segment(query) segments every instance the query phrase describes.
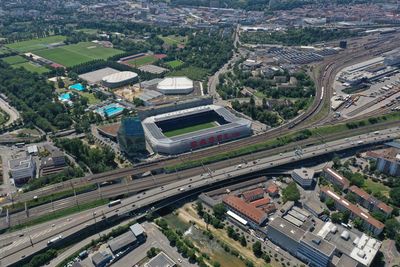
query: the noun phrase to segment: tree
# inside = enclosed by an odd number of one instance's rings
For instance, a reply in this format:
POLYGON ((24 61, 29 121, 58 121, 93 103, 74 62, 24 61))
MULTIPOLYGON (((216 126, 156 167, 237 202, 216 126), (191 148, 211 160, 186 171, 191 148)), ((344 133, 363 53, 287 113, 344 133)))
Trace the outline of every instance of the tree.
POLYGON ((361 231, 363 230, 363 220, 361 218, 357 217, 353 220, 353 226, 357 229, 361 231))
POLYGON ((400 187, 395 187, 391 189, 389 194, 392 202, 393 202, 394 205, 399 206, 400 206, 400 187))
POLYGON ((259 258, 261 257, 263 253, 262 250, 262 246, 260 242, 261 241, 256 241, 253 245, 252 247, 254 255, 259 258))
POLYGON ((341 168, 341 161, 339 156, 335 155, 333 159, 332 158, 333 164, 333 168, 338 169, 340 166, 341 168))
POLYGON ((225 208, 224 204, 221 203, 216 205, 213 208, 213 212, 215 217, 220 220, 223 220, 225 216, 226 210, 226 206, 225 208))
POLYGON ((335 208, 335 203, 333 199, 331 198, 327 198, 325 202, 325 203, 330 210, 334 210, 335 208))
POLYGON ((364 183, 365 180, 363 175, 359 173, 355 173, 351 175, 350 180, 351 184, 354 185, 359 186, 357 187, 362 187, 364 183))
POLYGON ((213 267, 221 267, 221 264, 219 262, 215 261, 213 264, 213 267))
POLYGON ((331 214, 331 219, 333 223, 341 223, 342 221, 342 214, 339 212, 335 212, 331 214))
POLYGON ((270 263, 271 261, 270 257, 267 255, 269 254, 263 253, 262 257, 266 263, 270 263))
POLYGON ((244 247, 248 246, 247 245, 247 242, 245 236, 243 235, 241 235, 240 240, 240 244, 244 247))
POLYGON ((391 218, 391 219, 386 220, 385 225, 385 231, 388 238, 393 239, 394 239, 397 234, 399 233, 400 229, 400 223, 395 218, 391 218))
POLYGON ((300 193, 295 182, 291 182, 287 187, 282 190, 283 200, 284 202, 289 201, 298 201, 300 198, 300 193))
POLYGON ((203 217, 204 212, 203 210, 203 206, 201 202, 199 201, 197 201, 196 204, 196 208, 197 214, 201 217, 203 217))

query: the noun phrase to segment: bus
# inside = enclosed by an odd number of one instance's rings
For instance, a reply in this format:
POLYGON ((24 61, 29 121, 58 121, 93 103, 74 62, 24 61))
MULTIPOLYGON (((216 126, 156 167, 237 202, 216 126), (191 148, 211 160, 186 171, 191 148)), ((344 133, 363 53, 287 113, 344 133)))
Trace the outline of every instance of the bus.
POLYGON ((48 241, 47 244, 49 246, 61 240, 63 237, 64 236, 60 235, 58 236, 53 238, 48 241))
POLYGON ((109 202, 108 207, 110 207, 115 206, 121 204, 121 200, 119 199, 117 200, 116 200, 109 202))
POLYGON ((26 144, 22 142, 21 143, 17 143, 14 145, 18 148, 21 148, 26 144))

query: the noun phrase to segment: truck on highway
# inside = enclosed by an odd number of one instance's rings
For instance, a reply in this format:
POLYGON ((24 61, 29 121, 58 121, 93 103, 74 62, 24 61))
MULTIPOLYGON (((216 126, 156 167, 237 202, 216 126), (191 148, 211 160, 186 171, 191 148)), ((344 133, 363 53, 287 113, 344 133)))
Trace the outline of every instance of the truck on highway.
POLYGON ((110 207, 115 206, 121 204, 121 200, 119 199, 117 200, 116 200, 109 202, 108 207, 110 207))
POLYGON ((59 236, 53 238, 48 241, 47 244, 49 246, 60 241, 61 239, 62 241, 63 235, 59 235, 59 236))

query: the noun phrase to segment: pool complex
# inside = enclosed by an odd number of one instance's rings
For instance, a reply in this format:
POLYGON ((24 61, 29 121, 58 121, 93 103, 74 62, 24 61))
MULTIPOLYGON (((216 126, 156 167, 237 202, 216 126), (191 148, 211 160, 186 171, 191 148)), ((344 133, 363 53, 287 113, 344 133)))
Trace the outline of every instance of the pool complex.
POLYGON ((71 93, 64 93, 62 94, 57 98, 61 101, 69 101, 71 97, 71 93))
POLYGON ((78 84, 74 84, 70 86, 69 85, 69 89, 73 89, 78 91, 82 91, 86 88, 80 83, 76 83, 78 84))
POLYGON ((108 105, 98 109, 98 113, 106 115, 109 117, 115 116, 120 114, 125 109, 119 105, 115 104, 111 104, 109 105, 108 105))

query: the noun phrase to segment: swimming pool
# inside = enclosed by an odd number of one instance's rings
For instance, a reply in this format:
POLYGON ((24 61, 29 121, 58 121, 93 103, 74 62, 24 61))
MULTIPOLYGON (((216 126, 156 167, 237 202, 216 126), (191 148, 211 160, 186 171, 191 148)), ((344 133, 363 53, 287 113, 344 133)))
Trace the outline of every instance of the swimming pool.
POLYGON ((116 104, 111 104, 109 105, 108 105, 98 109, 98 113, 105 115, 109 117, 115 116, 118 115, 123 112, 124 108, 124 107, 121 106, 116 104))
POLYGON ((70 86, 69 85, 69 89, 73 89, 78 91, 82 91, 86 88, 80 83, 76 83, 78 84, 74 84, 70 86))
POLYGON ((69 101, 71 97, 71 93, 64 93, 62 94, 57 98, 61 101, 69 101))

